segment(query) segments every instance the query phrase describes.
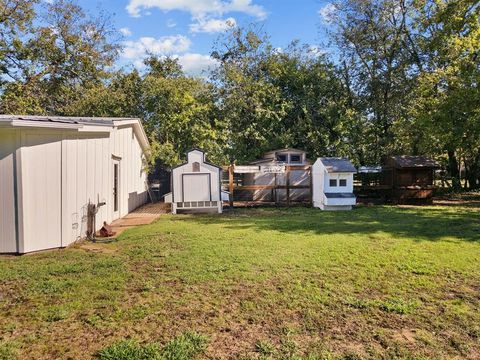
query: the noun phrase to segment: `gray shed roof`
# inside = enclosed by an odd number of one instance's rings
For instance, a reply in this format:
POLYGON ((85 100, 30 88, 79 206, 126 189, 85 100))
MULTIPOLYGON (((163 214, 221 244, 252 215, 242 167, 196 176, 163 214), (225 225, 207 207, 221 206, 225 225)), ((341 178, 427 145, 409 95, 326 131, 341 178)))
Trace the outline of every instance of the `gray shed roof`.
POLYGON ((52 116, 42 116, 20 115, 0 115, 0 121, 10 121, 15 120, 46 122, 54 123, 71 124, 98 125, 114 126, 114 121, 133 120, 133 118, 121 118, 99 117, 74 117, 52 116))
POLYGON ((409 156, 403 155, 401 156, 393 156, 392 158, 396 167, 399 168, 436 168, 440 167, 438 163, 434 160, 423 156, 409 156))
POLYGON ((329 173, 342 172, 356 173, 356 169, 354 166, 349 160, 345 158, 333 157, 323 157, 319 158, 329 173))

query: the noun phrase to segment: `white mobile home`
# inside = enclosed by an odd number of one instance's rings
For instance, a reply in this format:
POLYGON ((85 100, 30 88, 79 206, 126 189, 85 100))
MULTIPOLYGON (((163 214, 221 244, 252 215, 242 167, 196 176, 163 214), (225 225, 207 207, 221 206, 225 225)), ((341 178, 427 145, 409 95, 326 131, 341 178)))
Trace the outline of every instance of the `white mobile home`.
POLYGON ((0 253, 24 253, 53 248, 64 247, 85 236, 87 223, 87 206, 89 202, 96 205, 105 204, 98 208, 96 225, 98 231, 104 220, 108 223, 125 215, 147 201, 147 186, 143 160, 149 148, 149 144, 139 119, 123 118, 88 118, 0 115, 0 210, 0 253))
POLYGON ((215 165, 206 162, 204 151, 197 149, 192 149, 187 154, 187 162, 172 169, 171 176, 171 193, 165 195, 165 202, 172 203, 172 213, 175 214, 179 212, 215 212, 222 213, 221 168, 215 165))
POLYGON ((356 171, 356 169, 347 158, 323 157, 316 160, 312 167, 312 192, 313 206, 325 210, 350 210, 356 203, 356 198, 353 192, 353 176, 356 171))

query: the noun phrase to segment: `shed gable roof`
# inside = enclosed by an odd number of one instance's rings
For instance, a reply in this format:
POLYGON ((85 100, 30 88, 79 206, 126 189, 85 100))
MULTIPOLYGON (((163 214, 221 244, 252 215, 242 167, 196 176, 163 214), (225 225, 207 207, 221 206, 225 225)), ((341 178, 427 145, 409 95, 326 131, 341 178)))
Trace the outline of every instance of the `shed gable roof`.
POLYGON ((203 155, 202 160, 203 164, 208 164, 206 165, 212 166, 219 169, 219 170, 223 170, 222 169, 221 167, 211 163, 206 160, 206 153, 202 149, 196 148, 192 148, 186 152, 187 157, 187 161, 173 167, 172 166, 172 170, 176 169, 189 164, 189 154, 193 152, 199 152, 203 155))
POLYGON ((148 139, 143 128, 141 120, 137 118, 115 117, 85 117, 43 116, 21 115, 0 115, 0 126, 23 127, 33 127, 31 128, 43 127, 63 129, 75 129, 79 131, 86 126, 96 126, 106 128, 120 126, 132 126, 141 146, 144 151, 150 147, 148 139))
POLYGON ((328 173, 345 172, 351 173, 355 173, 356 169, 353 165, 349 160, 345 158, 335 157, 322 157, 318 159, 322 162, 328 173))
POLYGON ((424 156, 409 156, 404 155, 400 156, 393 156, 392 158, 394 165, 398 168, 438 168, 439 164, 434 160, 424 156))

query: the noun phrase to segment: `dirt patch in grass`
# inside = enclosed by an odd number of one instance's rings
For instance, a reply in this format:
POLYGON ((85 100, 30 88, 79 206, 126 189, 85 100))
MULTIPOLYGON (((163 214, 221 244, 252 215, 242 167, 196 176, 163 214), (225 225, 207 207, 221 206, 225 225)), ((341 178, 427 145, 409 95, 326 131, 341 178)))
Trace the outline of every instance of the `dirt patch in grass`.
POLYGON ((80 249, 87 251, 85 252, 101 253, 112 254, 116 252, 117 250, 113 248, 109 247, 104 246, 106 245, 92 243, 88 242, 82 242, 84 243, 79 243, 76 247, 80 249))

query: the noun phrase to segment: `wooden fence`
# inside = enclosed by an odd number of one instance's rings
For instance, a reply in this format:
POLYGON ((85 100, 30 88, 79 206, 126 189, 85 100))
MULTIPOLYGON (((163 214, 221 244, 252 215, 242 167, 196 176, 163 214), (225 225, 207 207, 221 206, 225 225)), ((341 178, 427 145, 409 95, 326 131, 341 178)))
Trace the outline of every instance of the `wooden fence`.
MULTIPOLYGON (((285 184, 283 185, 276 184, 272 185, 236 185, 234 182, 234 174, 259 173, 262 171, 262 166, 250 165, 243 166, 233 165, 228 166, 223 169, 228 172, 228 180, 229 202, 230 206, 233 207, 235 191, 247 190, 251 191, 262 190, 270 190, 274 191, 279 190, 286 190, 286 205, 288 208, 291 204, 291 200, 290 191, 296 189, 309 189, 310 194, 309 198, 310 204, 312 201, 312 186, 311 165, 291 165, 279 166, 285 170, 277 173, 282 174, 285 175, 285 184), (290 173, 295 170, 299 170, 308 171, 309 185, 292 185, 290 179, 290 173)), ((273 172, 270 173, 273 174, 278 174, 273 172)))

